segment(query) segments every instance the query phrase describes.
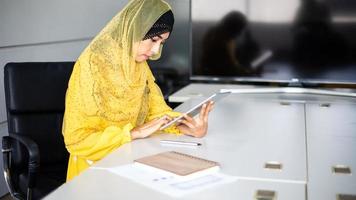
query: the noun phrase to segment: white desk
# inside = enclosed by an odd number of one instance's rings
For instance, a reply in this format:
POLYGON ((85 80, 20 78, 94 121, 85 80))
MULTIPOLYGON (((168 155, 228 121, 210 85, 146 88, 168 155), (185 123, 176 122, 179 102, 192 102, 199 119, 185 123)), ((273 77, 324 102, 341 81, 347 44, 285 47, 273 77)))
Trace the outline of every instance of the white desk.
MULTIPOLYGON (((314 130, 318 129, 318 122, 307 123, 315 113, 306 112, 306 105, 319 105, 326 102, 330 103, 331 107, 322 107, 322 109, 334 108, 334 105, 347 105, 348 109, 344 108, 345 114, 355 115, 350 110, 356 111, 356 99, 341 97, 331 97, 316 95, 250 94, 245 95, 233 94, 215 105, 214 111, 210 114, 208 135, 200 139, 183 136, 177 136, 169 134, 163 134, 155 135, 149 138, 134 141, 121 147, 94 165, 98 167, 113 167, 130 163, 137 158, 165 151, 174 150, 219 162, 223 173, 238 177, 238 181, 185 196, 179 199, 240 199, 245 200, 254 199, 255 192, 259 189, 276 191, 277 199, 290 200, 304 200, 310 191, 309 200, 318 200, 317 184, 324 180, 321 173, 316 175, 317 168, 308 165, 318 159, 310 160, 313 156, 318 156, 323 147, 315 149, 314 133, 309 133, 314 137, 307 141, 308 125, 314 130), (198 141, 204 144, 196 149, 162 146, 158 143, 160 139, 173 139, 198 141), (282 170, 266 170, 263 165, 268 161, 277 161, 283 164, 282 170), (309 188, 309 178, 308 169, 312 176, 311 188, 309 188)), ((45 198, 48 199, 141 199, 173 199, 171 197, 106 171, 95 169, 89 169, 70 182, 65 184, 45 198)), ((342 192, 343 184, 349 184, 353 186, 356 182, 353 174, 348 178, 348 182, 339 181, 340 185, 334 191, 327 193, 331 199, 335 199, 335 193, 342 192)), ((182 104, 176 110, 182 110, 200 99, 194 98, 182 104)), ((355 161, 356 153, 353 148, 346 148, 344 153, 355 161)), ((356 130, 355 119, 350 119, 348 123, 350 130, 356 130)), ((347 134, 356 135, 355 131, 347 134)), ((354 192, 347 189, 348 194, 354 192)), ((333 186, 329 183, 328 188, 333 186)))
MULTIPOLYGON (((118 177, 113 177, 114 175, 105 171, 97 171, 89 170, 81 175, 80 180, 76 179, 71 182, 66 184, 65 187, 61 187, 44 199, 54 199, 67 200, 72 199, 78 200, 82 199, 91 200, 107 200, 111 199, 136 200, 163 200, 172 199, 170 196, 157 192, 128 180, 118 177)), ((266 190, 278 190, 277 194, 278 199, 291 200, 302 200, 305 196, 305 187, 302 185, 297 185, 286 183, 279 183, 277 182, 271 183, 249 180, 241 180, 222 187, 214 188, 187 196, 178 199, 191 200, 215 200, 219 199, 226 200, 234 200, 238 199, 245 200, 254 200, 255 191, 262 188, 266 190)))
POLYGON ((206 96, 209 96, 217 92, 219 92, 219 90, 223 88, 228 89, 233 89, 252 88, 256 88, 256 86, 248 85, 227 84, 210 84, 195 83, 185 86, 185 87, 169 96, 169 102, 178 103, 180 103, 188 100, 191 98, 206 96))
POLYGON ((181 103, 193 98, 208 96, 220 91, 220 89, 229 90, 234 90, 238 93, 243 94, 288 94, 289 96, 293 96, 293 94, 307 94, 312 96, 318 94, 322 94, 332 96, 337 96, 341 97, 343 96, 347 96, 351 98, 356 98, 356 90, 352 89, 341 88, 329 89, 316 89, 292 87, 284 87, 262 86, 247 85, 235 84, 207 84, 193 83, 186 86, 185 87, 169 96, 169 102, 176 103, 181 103))

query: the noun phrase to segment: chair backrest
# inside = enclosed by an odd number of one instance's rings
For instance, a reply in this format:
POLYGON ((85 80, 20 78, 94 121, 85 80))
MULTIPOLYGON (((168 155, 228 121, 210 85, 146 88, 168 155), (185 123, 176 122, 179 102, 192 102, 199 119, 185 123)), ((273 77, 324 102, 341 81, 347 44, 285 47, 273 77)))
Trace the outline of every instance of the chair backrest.
MULTIPOLYGON (((40 154, 40 166, 64 163, 66 164, 68 159, 68 153, 65 148, 64 141, 61 133, 62 129, 62 122, 64 110, 65 96, 69 78, 73 68, 74 62, 31 62, 29 63, 10 63, 6 64, 4 72, 4 81, 6 102, 8 126, 9 135, 14 134, 24 135, 32 139, 39 146, 40 154)), ((19 149, 14 162, 20 167, 24 167, 24 161, 27 157, 27 153, 19 149)))

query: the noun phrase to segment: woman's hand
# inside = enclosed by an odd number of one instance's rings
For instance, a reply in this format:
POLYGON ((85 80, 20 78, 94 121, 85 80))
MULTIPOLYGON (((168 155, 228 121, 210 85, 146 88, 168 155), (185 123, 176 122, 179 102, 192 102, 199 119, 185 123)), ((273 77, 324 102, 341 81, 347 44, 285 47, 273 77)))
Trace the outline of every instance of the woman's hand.
POLYGON ((184 119, 180 121, 180 123, 177 127, 182 133, 188 135, 196 137, 202 137, 206 135, 208 127, 208 117, 209 113, 212 109, 214 104, 211 100, 208 104, 203 105, 198 118, 196 119, 193 118, 187 115, 184 116, 184 119))
POLYGON ((152 134, 159 130, 161 127, 173 119, 170 116, 166 115, 165 115, 163 117, 156 119, 153 120, 135 128, 131 130, 131 136, 132 140, 136 139, 143 138, 147 137, 152 134))

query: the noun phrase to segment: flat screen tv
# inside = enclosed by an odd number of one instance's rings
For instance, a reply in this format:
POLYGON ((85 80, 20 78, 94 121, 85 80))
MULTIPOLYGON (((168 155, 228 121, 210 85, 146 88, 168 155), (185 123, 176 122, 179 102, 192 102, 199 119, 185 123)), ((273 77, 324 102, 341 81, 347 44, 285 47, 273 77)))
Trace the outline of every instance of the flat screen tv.
POLYGON ((288 83, 297 81, 306 84, 342 84, 355 86, 356 82, 356 1, 351 0, 213 0, 192 0, 191 5, 192 46, 191 59, 191 80, 220 80, 262 82, 273 82, 288 83))

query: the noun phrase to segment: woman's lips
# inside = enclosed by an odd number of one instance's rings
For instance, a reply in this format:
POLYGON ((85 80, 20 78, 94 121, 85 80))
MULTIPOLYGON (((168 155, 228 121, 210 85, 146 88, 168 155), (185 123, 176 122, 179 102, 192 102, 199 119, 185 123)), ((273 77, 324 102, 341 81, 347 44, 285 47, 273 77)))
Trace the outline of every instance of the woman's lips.
POLYGON ((149 56, 145 54, 141 55, 146 59, 150 58, 149 57, 149 56))

